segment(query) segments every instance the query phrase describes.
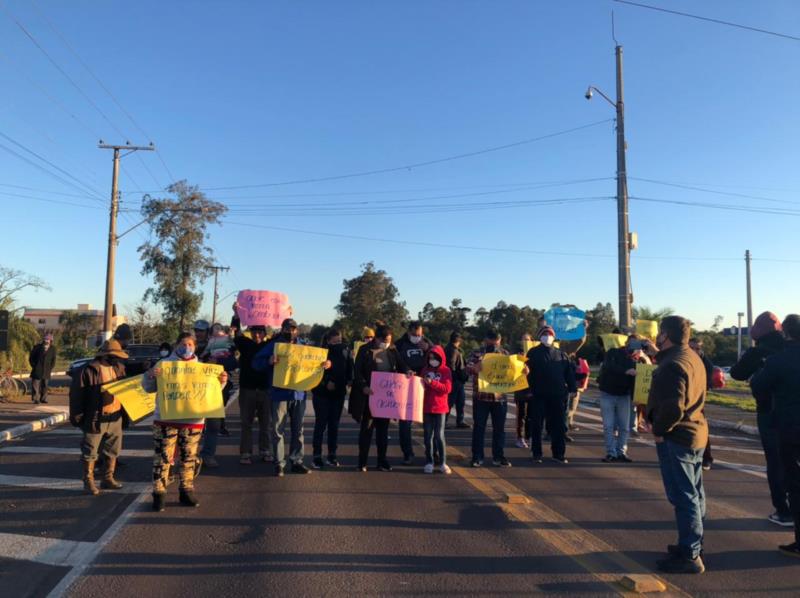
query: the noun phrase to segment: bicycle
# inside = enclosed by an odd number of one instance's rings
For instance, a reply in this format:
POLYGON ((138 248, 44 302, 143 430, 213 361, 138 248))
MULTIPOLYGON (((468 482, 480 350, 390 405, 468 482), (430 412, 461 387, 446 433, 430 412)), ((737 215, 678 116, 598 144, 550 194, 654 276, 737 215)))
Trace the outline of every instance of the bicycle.
POLYGON ((13 374, 13 369, 10 368, 0 373, 0 402, 8 402, 8 397, 25 396, 28 392, 28 388, 26 382, 19 378, 15 378, 13 374))

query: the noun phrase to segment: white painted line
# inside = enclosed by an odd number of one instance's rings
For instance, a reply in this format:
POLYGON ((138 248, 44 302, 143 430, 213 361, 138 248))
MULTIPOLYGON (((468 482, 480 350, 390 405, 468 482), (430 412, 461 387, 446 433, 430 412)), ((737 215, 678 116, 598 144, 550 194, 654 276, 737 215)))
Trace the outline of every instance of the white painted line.
POLYGON ((0 445, 7 441, 23 436, 32 432, 43 430, 68 420, 68 412, 60 412, 43 419, 38 420, 10 428, 0 431, 0 445))
MULTIPOLYGON (((62 428, 57 428, 44 432, 44 437, 57 436, 70 436, 83 437, 83 432, 81 429, 69 427, 62 428)), ((134 436, 152 436, 152 431, 150 430, 124 429, 123 432, 123 438, 133 435, 134 436)))
MULTIPOLYGON (((35 454, 64 455, 81 455, 81 448, 55 447, 29 446, 5 446, 0 449, 0 453, 35 454)), ((131 457, 143 457, 152 458, 153 454, 153 450, 145 450, 123 449, 121 455, 131 457)))
MULTIPOLYGON (((0 486, 12 486, 54 490, 83 491, 83 482, 79 479, 71 479, 8 475, 0 474, 0 486)), ((137 494, 150 487, 150 484, 138 482, 136 483, 125 483, 122 489, 109 491, 116 494, 137 494)))
POLYGON ((9 533, 0 533, 0 557, 18 560, 27 560, 49 565, 62 566, 73 566, 85 560, 91 553, 95 543, 75 541, 9 533))

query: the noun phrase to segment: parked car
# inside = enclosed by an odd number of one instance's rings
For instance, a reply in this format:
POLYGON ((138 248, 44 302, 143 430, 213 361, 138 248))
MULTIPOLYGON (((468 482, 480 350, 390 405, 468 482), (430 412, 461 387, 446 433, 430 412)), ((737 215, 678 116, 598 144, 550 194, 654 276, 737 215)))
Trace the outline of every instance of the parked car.
MULTIPOLYGON (((160 359, 158 344, 131 344, 125 349, 129 356, 125 361, 126 371, 127 376, 133 376, 142 374, 160 359)), ((71 377, 82 369, 87 364, 92 361, 93 357, 77 359, 71 363, 66 373, 71 377)))

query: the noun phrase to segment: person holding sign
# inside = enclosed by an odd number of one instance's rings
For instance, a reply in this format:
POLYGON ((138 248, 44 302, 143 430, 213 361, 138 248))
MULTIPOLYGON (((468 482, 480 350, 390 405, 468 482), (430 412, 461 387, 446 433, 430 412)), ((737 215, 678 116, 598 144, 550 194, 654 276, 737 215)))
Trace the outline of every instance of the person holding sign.
MULTIPOLYGON (((291 473, 308 474, 311 470, 304 465, 303 421, 306 408, 306 391, 277 385, 275 380, 277 367, 281 359, 288 359, 288 356, 282 357, 279 353, 279 346, 283 344, 297 345, 298 327, 295 319, 287 318, 282 322, 281 331, 256 354, 253 360, 253 369, 266 372, 268 383, 268 393, 272 422, 272 439, 276 477, 283 477, 287 463, 285 448, 285 431, 288 418, 291 432, 290 449, 288 460, 291 465, 291 473)), ((331 361, 321 359, 313 366, 326 369, 331 367, 331 361)))
POLYGON ((422 370, 420 375, 424 386, 423 421, 426 462, 424 473, 431 474, 434 470, 434 451, 440 460, 440 471, 444 474, 450 474, 451 470, 446 461, 445 424, 445 418, 449 409, 448 402, 448 396, 452 390, 452 373, 445 363, 446 357, 442 346, 436 345, 430 349, 427 355, 427 364, 422 370))
POLYGON ((553 347, 555 340, 555 331, 549 326, 544 326, 538 333, 540 344, 529 351, 527 355, 528 373, 527 377, 532 397, 530 409, 531 451, 534 462, 542 463, 542 430, 545 419, 551 440, 552 459, 557 462, 566 464, 566 437, 567 427, 566 423, 567 403, 570 395, 577 392, 575 370, 566 353, 553 347))
POLYGON ((353 364, 348 351, 342 340, 341 332, 337 329, 331 329, 324 335, 322 347, 328 351, 327 358, 331 363, 331 367, 323 375, 322 382, 313 392, 313 403, 315 415, 315 422, 313 438, 313 459, 312 464, 315 469, 321 469, 325 464, 338 468, 339 464, 337 457, 339 425, 347 390, 353 380, 353 364), (323 461, 322 454, 323 437, 327 429, 328 460, 323 461))
POLYGON ((83 430, 83 438, 81 446, 84 491, 95 496, 101 493, 94 482, 94 468, 100 451, 104 455, 104 465, 102 489, 118 489, 123 486, 114 479, 117 458, 122 448, 123 431, 122 408, 120 402, 107 392, 102 390, 103 385, 125 377, 124 360, 129 357, 118 341, 111 339, 103 344, 94 360, 81 370, 79 381, 70 387, 69 404, 69 418, 72 425, 83 430))
MULTIPOLYGON (((406 332, 395 344, 405 369, 413 371, 415 375, 419 375, 426 364, 426 353, 434 344, 423 335, 423 328, 419 321, 411 321, 408 326, 406 332)), ((398 424, 401 449, 404 457, 403 464, 408 465, 412 464, 414 456, 412 436, 412 421, 399 420, 398 424)))
MULTIPOLYGON (((349 402, 349 412, 355 420, 360 423, 358 470, 366 473, 368 457, 374 430, 377 444, 377 467, 380 471, 391 472, 392 468, 387 458, 389 418, 373 418, 369 405, 369 396, 374 393, 370 385, 373 372, 407 373, 396 349, 392 344, 392 329, 386 325, 380 325, 376 328, 374 340, 361 348, 356 357, 354 369, 354 379, 349 402)), ((412 371, 407 375, 413 375, 412 371)))
MULTIPOLYGON (((205 422, 205 417, 195 417, 180 419, 171 417, 165 410, 173 405, 166 403, 175 395, 175 402, 184 394, 189 394, 175 383, 163 382, 163 375, 171 369, 174 364, 189 364, 200 363, 196 354, 195 336, 191 333, 185 332, 179 335, 173 353, 168 357, 160 360, 143 377, 143 387, 148 392, 160 392, 156 404, 153 427, 154 454, 153 469, 153 510, 159 512, 165 509, 167 482, 171 460, 177 444, 180 458, 179 473, 180 480, 179 493, 179 502, 185 506, 196 507, 200 504, 194 493, 195 466, 198 460, 198 449, 205 422)), ((228 375, 221 367, 210 365, 205 367, 219 369, 219 405, 222 409, 222 400, 221 387, 227 383, 228 375)), ((199 384, 193 381, 193 385, 199 384)))
POLYGON ((483 361, 486 355, 495 353, 508 356, 508 352, 501 347, 501 336, 499 332, 490 329, 486 334, 482 347, 471 354, 467 362, 467 371, 473 375, 473 414, 474 424, 472 436, 472 456, 471 465, 476 468, 483 466, 485 436, 488 419, 491 415, 492 431, 492 447, 493 465, 499 467, 511 467, 511 462, 504 456, 505 434, 505 427, 508 407, 505 394, 497 393, 481 392, 479 379, 483 361))
MULTIPOLYGON (((516 408, 516 427, 517 439, 516 446, 519 448, 528 448, 528 444, 527 440, 531 438, 529 422, 529 411, 531 396, 530 387, 520 390, 514 392, 514 400, 516 408)), ((526 355, 533 347, 532 335, 526 332, 521 336, 519 355, 526 355)))

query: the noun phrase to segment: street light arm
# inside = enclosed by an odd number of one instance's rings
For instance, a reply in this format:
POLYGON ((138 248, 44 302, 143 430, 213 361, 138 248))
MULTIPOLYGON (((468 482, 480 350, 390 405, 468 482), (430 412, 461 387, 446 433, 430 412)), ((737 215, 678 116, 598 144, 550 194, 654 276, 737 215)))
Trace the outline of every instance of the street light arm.
MULTIPOLYGON (((602 97, 610 104, 611 104, 616 110, 617 106, 616 102, 612 101, 608 96, 601 91, 601 90, 594 86, 589 86, 589 87, 587 91, 588 94, 588 90, 592 90, 596 92, 602 97)), ((590 96, 587 96, 587 99, 590 99, 590 96)))

